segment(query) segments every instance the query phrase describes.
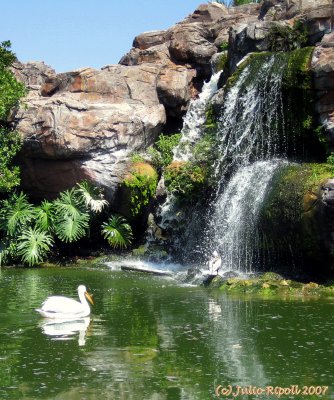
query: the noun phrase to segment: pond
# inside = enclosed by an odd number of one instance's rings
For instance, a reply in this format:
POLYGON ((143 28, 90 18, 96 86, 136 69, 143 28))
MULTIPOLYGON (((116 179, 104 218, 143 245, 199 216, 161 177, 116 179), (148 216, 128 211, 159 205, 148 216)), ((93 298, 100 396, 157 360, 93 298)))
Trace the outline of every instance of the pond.
POLYGON ((309 399, 314 398, 334 399, 334 318, 334 299, 268 299, 252 297, 223 295, 219 291, 180 285, 168 278, 148 276, 130 272, 112 271, 107 268, 62 267, 45 269, 0 269, 0 399, 112 399, 159 400, 174 399, 205 400, 217 398, 215 390, 221 399, 279 398, 275 395, 256 396, 237 393, 237 386, 275 387, 310 386, 325 391, 324 397, 283 394, 281 398, 309 399), (80 284, 85 284, 95 301, 91 317, 66 324, 50 325, 50 321, 44 320, 34 311, 48 295, 57 294, 77 298, 76 288, 80 284), (226 385, 232 385, 233 393, 229 396, 222 394, 226 385))

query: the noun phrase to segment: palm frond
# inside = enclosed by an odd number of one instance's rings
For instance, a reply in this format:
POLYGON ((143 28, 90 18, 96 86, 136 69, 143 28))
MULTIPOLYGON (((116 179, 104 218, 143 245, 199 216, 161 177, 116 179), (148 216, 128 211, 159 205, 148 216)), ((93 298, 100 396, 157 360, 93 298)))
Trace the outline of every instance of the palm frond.
POLYGON ((107 239, 110 245, 115 248, 124 248, 128 247, 131 243, 133 239, 133 235, 131 227, 127 222, 125 218, 118 215, 114 215, 108 219, 108 221, 102 224, 102 234, 105 239, 107 239))
POLYGON ((52 227, 55 217, 55 207, 53 203, 46 200, 45 200, 37 207, 36 208, 36 228, 37 228, 43 231, 49 231, 53 228, 52 227))
POLYGON ((101 189, 93 185, 87 181, 82 181, 81 183, 77 183, 78 188, 76 190, 82 198, 84 200, 85 204, 92 212, 96 213, 100 213, 104 207, 108 205, 108 201, 105 199, 101 189))
POLYGON ((20 192, 19 194, 14 193, 9 199, 3 201, 0 213, 0 226, 3 231, 8 235, 13 236, 19 232, 31 221, 35 218, 36 212, 34 206, 27 201, 27 197, 24 193, 20 192))
POLYGON ((17 253, 21 256, 21 260, 26 264, 30 266, 35 265, 43 261, 44 256, 49 252, 51 247, 53 243, 52 237, 47 233, 39 230, 35 228, 28 228, 22 232, 22 233, 18 238, 17 253))
POLYGON ((67 243, 76 241, 85 236, 86 233, 89 226, 89 215, 86 213, 82 213, 75 216, 64 213, 66 214, 58 215, 55 221, 55 232, 58 238, 62 241, 67 243))

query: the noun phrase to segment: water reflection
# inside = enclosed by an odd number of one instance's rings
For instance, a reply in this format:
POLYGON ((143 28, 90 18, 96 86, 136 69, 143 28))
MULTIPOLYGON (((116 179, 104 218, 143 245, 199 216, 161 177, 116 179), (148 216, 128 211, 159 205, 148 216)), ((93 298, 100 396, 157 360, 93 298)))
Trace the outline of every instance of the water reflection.
MULTIPOLYGON (((196 287, 180 287, 165 279, 107 270, 62 268, 50 270, 3 270, 0 279, 0 399, 58 399, 94 399, 103 398, 133 400, 151 399, 186 400, 206 400, 214 397, 214 385, 228 383, 235 385, 280 386, 294 384, 327 385, 334 381, 334 355, 333 340, 330 334, 334 328, 334 304, 330 301, 287 301, 225 296, 220 293, 196 287), (47 295, 58 292, 71 296, 78 284, 83 282, 92 290, 96 303, 92 310, 92 316, 75 320, 41 320, 34 310, 47 295)), ((331 390, 328 399, 334 398, 331 390)))
POLYGON ((64 340, 72 338, 72 336, 79 333, 78 338, 78 342, 79 346, 84 346, 86 342, 86 333, 91 321, 90 317, 82 317, 84 318, 72 319, 46 319, 42 320, 39 324, 44 334, 52 337, 57 340, 64 340))

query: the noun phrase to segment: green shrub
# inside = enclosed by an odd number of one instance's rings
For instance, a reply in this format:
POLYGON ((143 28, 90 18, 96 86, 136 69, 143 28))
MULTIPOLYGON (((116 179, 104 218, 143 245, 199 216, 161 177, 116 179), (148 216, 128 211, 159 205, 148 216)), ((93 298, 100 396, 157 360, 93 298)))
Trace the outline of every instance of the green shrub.
POLYGON ((224 51, 228 50, 228 42, 224 42, 222 43, 221 43, 219 47, 220 51, 224 51))
POLYGON ((220 57, 217 63, 216 68, 217 71, 223 71, 226 67, 228 58, 228 54, 227 51, 224 51, 220 56, 220 57))
POLYGON ((164 176, 165 182, 166 187, 169 192, 174 194, 183 200, 190 201, 196 200, 204 188, 206 184, 207 180, 207 172, 205 166, 196 165, 192 163, 178 162, 174 162, 166 168, 164 176))
POLYGON ((331 165, 334 165, 334 153, 332 152, 327 158, 327 163, 331 165))
POLYGON ((178 134, 168 135, 160 134, 159 138, 155 144, 156 150, 160 153, 160 157, 156 154, 155 155, 156 159, 160 158, 161 165, 162 167, 166 167, 167 166, 172 162, 173 158, 173 149, 179 144, 181 137, 181 133, 176 133, 178 134))
POLYGON ((131 155, 130 159, 132 163, 143 162, 145 161, 144 156, 138 153, 135 153, 131 155))
POLYGON ((301 48, 307 46, 308 40, 308 32, 306 24, 299 20, 297 20, 292 28, 288 25, 284 26, 280 25, 275 25, 270 28, 269 35, 269 47, 270 51, 278 52, 279 51, 290 51, 301 48))

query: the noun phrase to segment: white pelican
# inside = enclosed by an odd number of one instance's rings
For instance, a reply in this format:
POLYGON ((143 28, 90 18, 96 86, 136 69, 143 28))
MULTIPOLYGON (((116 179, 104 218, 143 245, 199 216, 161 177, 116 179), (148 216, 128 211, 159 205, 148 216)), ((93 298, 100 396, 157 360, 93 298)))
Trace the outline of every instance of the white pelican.
POLYGON ((46 318, 61 319, 71 319, 81 317, 87 317, 90 313, 90 307, 86 299, 93 305, 94 303, 91 297, 83 284, 78 287, 78 295, 81 302, 62 296, 52 296, 47 298, 43 303, 41 309, 36 309, 42 316, 46 318))

